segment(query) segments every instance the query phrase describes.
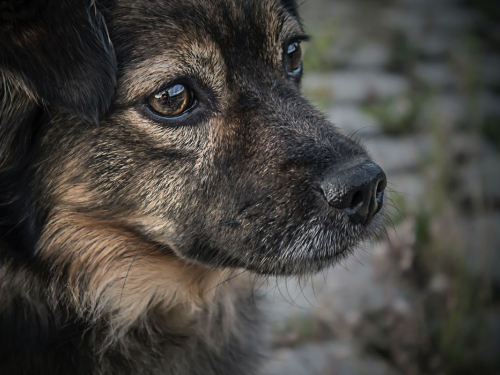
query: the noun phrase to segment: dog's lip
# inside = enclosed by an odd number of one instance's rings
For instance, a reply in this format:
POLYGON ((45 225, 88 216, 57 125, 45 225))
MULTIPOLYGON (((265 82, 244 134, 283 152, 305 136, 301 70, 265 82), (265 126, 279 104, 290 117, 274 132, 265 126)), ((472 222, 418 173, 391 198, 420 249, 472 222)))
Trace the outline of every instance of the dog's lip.
POLYGON ((298 272, 293 270, 293 265, 291 268, 290 265, 285 263, 289 262, 279 258, 272 260, 269 261, 278 267, 273 267, 266 269, 260 262, 254 263, 250 262, 241 267, 252 272, 263 275, 286 276, 296 276, 302 274, 313 274, 323 269, 334 266, 339 263, 342 259, 354 249, 354 246, 345 246, 344 248, 327 254, 314 252, 310 252, 310 255, 295 259, 293 263, 296 265, 305 263, 309 265, 303 270, 298 272))

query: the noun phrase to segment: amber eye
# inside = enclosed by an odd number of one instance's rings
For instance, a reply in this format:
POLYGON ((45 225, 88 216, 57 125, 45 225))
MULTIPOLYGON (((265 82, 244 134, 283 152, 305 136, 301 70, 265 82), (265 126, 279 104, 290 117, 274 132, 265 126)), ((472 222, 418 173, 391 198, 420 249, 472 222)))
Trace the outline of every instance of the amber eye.
POLYGON ((288 73, 293 75, 299 73, 302 69, 302 51, 301 47, 300 42, 294 42, 289 45, 287 49, 286 66, 288 73))
POLYGON ((148 104, 151 109, 159 115, 165 117, 175 117, 183 114, 193 107, 194 101, 193 94, 189 88, 181 84, 176 84, 154 94, 148 98, 148 104))

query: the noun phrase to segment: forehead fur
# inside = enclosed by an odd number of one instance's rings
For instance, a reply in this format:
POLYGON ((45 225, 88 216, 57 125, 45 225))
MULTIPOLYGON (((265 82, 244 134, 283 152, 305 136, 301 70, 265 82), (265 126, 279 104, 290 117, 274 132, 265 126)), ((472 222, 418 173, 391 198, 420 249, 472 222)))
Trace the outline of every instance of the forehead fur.
POLYGON ((222 73, 240 70, 258 61, 276 69, 280 69, 283 45, 288 38, 303 34, 301 25, 289 8, 289 3, 285 4, 280 0, 226 0, 206 1, 196 0, 176 1, 154 0, 146 2, 135 2, 127 0, 118 0, 108 10, 109 27, 119 62, 121 81, 117 97, 131 101, 136 94, 143 95, 147 93, 140 90, 155 90, 157 86, 181 75, 195 75, 217 93, 217 82, 210 82, 216 79, 220 81, 222 73))

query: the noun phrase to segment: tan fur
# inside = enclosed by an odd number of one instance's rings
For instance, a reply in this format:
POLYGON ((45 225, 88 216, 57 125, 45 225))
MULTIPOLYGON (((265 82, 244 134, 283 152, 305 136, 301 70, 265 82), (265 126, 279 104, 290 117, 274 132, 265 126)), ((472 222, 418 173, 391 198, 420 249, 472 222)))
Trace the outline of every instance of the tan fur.
POLYGON ((211 40, 201 36, 195 41, 191 40, 184 34, 180 33, 177 43, 186 45, 186 48, 180 48, 174 51, 164 52, 152 57, 146 61, 140 61, 136 63, 131 63, 126 75, 117 88, 117 95, 120 99, 117 103, 122 104, 147 94, 151 88, 159 88, 163 83, 183 74, 190 74, 202 72, 206 73, 200 78, 220 96, 224 95, 225 80, 224 76, 226 72, 224 61, 217 45, 211 40))
POLYGON ((222 309, 226 317, 228 332, 231 328, 234 297, 239 293, 251 293, 248 278, 240 277, 229 280, 242 270, 215 270, 185 261, 157 245, 146 242, 125 228, 114 226, 100 220, 79 214, 60 213, 49 221, 41 242, 41 252, 43 257, 50 259, 55 274, 67 266, 68 282, 65 293, 87 318, 96 319, 107 315, 112 322, 113 331, 108 340, 116 340, 125 334, 128 328, 144 318, 151 306, 159 306, 168 317, 168 312, 175 310, 177 317, 183 317, 182 321, 175 320, 169 328, 172 332, 189 330, 189 323, 201 313, 207 314, 209 319, 211 308, 222 309))

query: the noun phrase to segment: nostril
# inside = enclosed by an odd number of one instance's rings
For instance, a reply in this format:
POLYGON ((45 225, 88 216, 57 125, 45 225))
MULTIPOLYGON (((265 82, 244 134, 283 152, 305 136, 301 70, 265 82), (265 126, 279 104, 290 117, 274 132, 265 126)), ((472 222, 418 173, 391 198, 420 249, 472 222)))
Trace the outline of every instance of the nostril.
POLYGON ((353 194, 351 202, 349 206, 350 209, 354 209, 358 207, 363 201, 363 194, 361 190, 359 190, 353 194))
POLYGON ((376 193, 378 194, 384 191, 385 189, 385 183, 383 180, 379 182, 377 186, 376 193))
MULTIPOLYGON (((383 204, 384 192, 387 186, 387 180, 384 174, 381 180, 377 183, 376 190, 376 194, 375 194, 377 202, 381 204, 383 204)), ((378 207, 377 212, 380 210, 381 206, 380 204, 380 207, 378 207)))
POLYGON ((380 211, 383 205, 384 193, 387 183, 385 174, 379 166, 370 161, 365 161, 340 169, 337 167, 328 172, 320 184, 320 188, 329 205, 339 210, 343 210, 348 216, 351 221, 356 224, 366 224, 380 211))

